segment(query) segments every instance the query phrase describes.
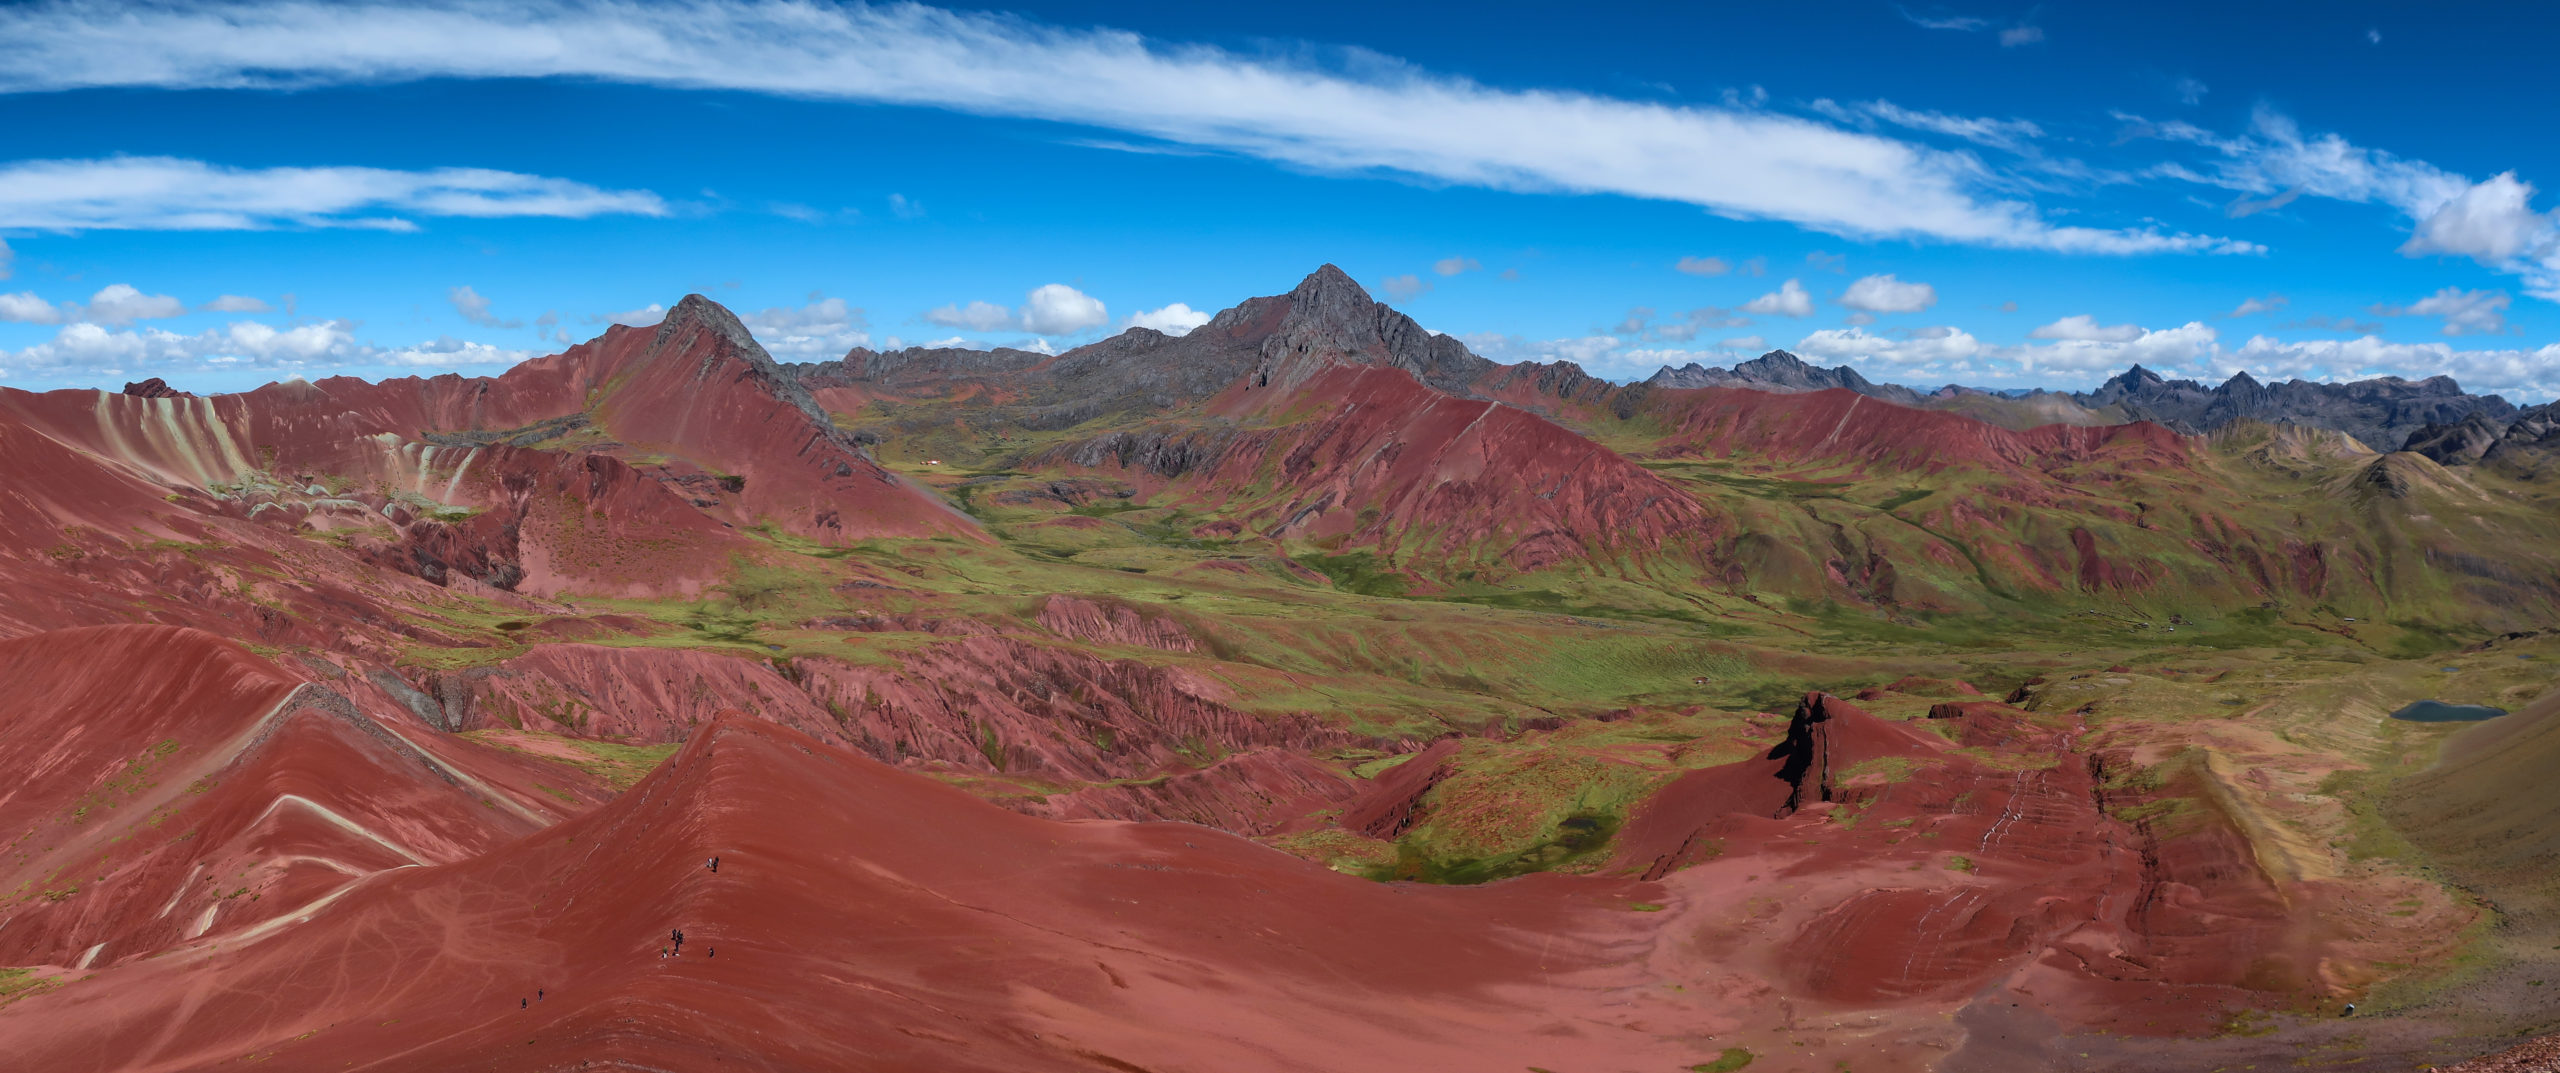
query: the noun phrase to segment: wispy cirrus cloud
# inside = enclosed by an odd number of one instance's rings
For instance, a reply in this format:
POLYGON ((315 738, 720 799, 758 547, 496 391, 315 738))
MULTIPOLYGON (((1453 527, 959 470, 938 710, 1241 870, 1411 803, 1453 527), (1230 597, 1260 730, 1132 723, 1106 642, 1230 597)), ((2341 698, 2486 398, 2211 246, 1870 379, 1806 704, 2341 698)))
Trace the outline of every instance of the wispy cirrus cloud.
MULTIPOLYGON (((1052 28, 1016 18, 905 4, 875 7, 796 0, 709 0, 665 6, 590 0, 252 4, 235 1, 125 8, 58 2, 0 8, 0 92, 97 87, 288 87, 448 78, 556 77, 909 105, 1066 122, 1317 169, 1398 174, 1506 190, 1605 193, 1696 204, 1727 216, 1784 221, 1830 233, 2088 253, 2257 252, 2257 246, 2214 236, 2051 223, 2032 203, 2002 196, 1972 156, 1762 110, 1757 105, 1683 106, 1566 91, 1498 89, 1364 52, 1336 65, 1155 42, 1121 30, 1052 28)), ((615 191, 561 192, 568 205, 615 191)), ((540 201, 529 193, 498 204, 540 201)))
MULTIPOLYGON (((665 216, 670 209, 659 196, 645 191, 605 189, 569 180, 488 169, 448 168, 413 171, 364 167, 233 168, 196 160, 162 157, 120 157, 103 159, 29 160, 0 165, 0 228, 64 231, 99 230, 248 230, 293 226, 415 230, 414 217, 589 217, 603 215, 665 216)), ((0 70, 6 70, 14 45, 0 42, 0 70)))
POLYGON ((2410 220, 2411 235, 2398 249, 2406 256, 2444 255, 2466 257, 2488 267, 2523 277, 2528 294, 2560 302, 2560 214, 2533 209, 2534 186, 2509 171, 2478 181, 2423 161, 2356 144, 2335 133, 2307 134, 2293 118, 2261 105, 2242 134, 2224 136, 2181 121, 2156 121, 2117 112, 2127 137, 2146 137, 2201 147, 2208 154, 2202 162, 2165 164, 2154 170, 2160 174, 2235 192, 2226 212, 2236 218, 2279 209, 2304 196, 2391 206, 2410 220))

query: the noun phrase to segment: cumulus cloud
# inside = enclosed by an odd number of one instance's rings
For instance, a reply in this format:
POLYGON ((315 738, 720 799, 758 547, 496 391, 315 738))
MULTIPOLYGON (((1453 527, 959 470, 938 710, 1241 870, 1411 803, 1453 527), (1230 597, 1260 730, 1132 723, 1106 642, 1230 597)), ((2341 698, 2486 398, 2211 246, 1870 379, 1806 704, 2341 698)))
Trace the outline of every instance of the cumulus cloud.
POLYGON ((2265 380, 2287 375, 2332 382, 2395 374, 2412 378, 2441 374, 2455 378, 2467 391, 2502 393, 2514 397, 2548 399, 2560 394, 2560 343, 2531 349, 2457 350, 2445 343, 2394 343, 2370 336, 2349 340, 2286 341, 2256 335, 2235 351, 2216 356, 2213 365, 2220 376, 2246 369, 2265 380))
POLYGON ((965 306, 949 305, 923 313, 923 320, 934 325, 983 332, 1018 329, 1040 335, 1069 335, 1106 324, 1109 318, 1103 303, 1068 285, 1052 283, 1031 290, 1018 311, 984 301, 972 301, 965 306))
POLYGON ((1811 315, 1813 308, 1811 296, 1796 279, 1787 279, 1779 290, 1756 298, 1740 307, 1743 312, 1758 315, 1776 315, 1792 317, 1803 317, 1811 315))
POLYGON ((926 312, 922 317, 928 324, 983 332, 1008 329, 1016 326, 1018 322, 1010 308, 981 300, 973 300, 965 306, 952 304, 926 312))
POLYGON ((2461 191, 2421 219, 2401 251, 2408 255, 2443 254, 2469 257, 2485 265, 2496 266, 2530 255, 2543 253, 2560 244, 2560 221, 2529 208, 2535 188, 2506 171, 2461 191))
POLYGON ((2285 308, 2288 303, 2287 297, 2279 293, 2272 293, 2263 297, 2253 297, 2246 299, 2225 316, 2231 318, 2272 312, 2285 308))
MULTIPOLYGON (((550 0, 511 5, 396 0, 359 5, 222 0, 179 7, 43 4, 0 7, 0 93, 108 87, 294 87, 450 78, 562 78, 933 107, 1102 127, 1174 144, 1230 151, 1301 167, 1344 172, 1380 171, 1495 189, 1614 194, 1695 204, 1732 217, 1779 220, 1832 233, 2097 253, 2248 252, 2247 245, 2209 236, 2059 225, 2013 196, 1974 157, 1776 113, 1740 96, 1720 107, 1613 98, 1573 90, 1506 90, 1372 56, 1330 66, 1299 55, 1244 55, 1204 45, 1167 46, 1121 30, 1051 28, 1017 17, 914 6, 833 5, 782 0, 706 0, 677 6, 550 0)), ((546 201, 598 211, 659 210, 648 195, 583 188, 501 198, 467 188, 462 193, 507 204, 546 201)))
POLYGON ((1435 273, 1444 277, 1455 276, 1467 271, 1481 269, 1482 265, 1476 259, 1461 257, 1450 257, 1434 262, 1433 269, 1435 273))
MULTIPOLYGON (((476 218, 534 216, 583 218, 601 215, 666 215, 668 208, 654 193, 603 189, 568 180, 486 169, 450 168, 414 171, 353 167, 243 169, 163 156, 92 160, 34 160, 0 165, 0 227, 57 230, 240 230, 290 226, 415 230, 409 215, 476 218)), ((0 26, 11 20, 0 11, 0 26)))
POLYGON ((235 313, 264 313, 272 311, 272 307, 265 301, 255 297, 225 294, 205 303, 198 308, 200 312, 235 313))
POLYGON ((520 328, 524 323, 520 320, 503 320, 491 313, 489 300, 467 285, 460 285, 448 289, 448 300, 459 315, 468 322, 483 327, 506 329, 520 328))
POLYGON ((97 323, 118 326, 145 319, 164 319, 184 315, 187 311, 185 304, 172 296, 147 294, 128 284, 116 283, 101 289, 74 315, 97 323))
POLYGON ((2384 316, 2430 316, 2443 318, 2443 334, 2449 335, 2498 333, 2506 328, 2505 314, 2512 304, 2512 298, 2503 292, 2446 287, 2425 298, 2405 306, 2374 305, 2369 312, 2384 316))
POLYGON ((1969 333, 1952 327, 1923 328, 1901 337, 1873 335, 1861 328, 1816 330, 1791 348, 1798 356, 1827 363, 1862 361, 1897 366, 1926 366, 1969 358, 1983 352, 1982 342, 1969 333))
POLYGON ((1036 288, 1028 295, 1021 312, 1023 330, 1042 335, 1072 334, 1106 324, 1109 319, 1104 303, 1064 284, 1053 283, 1036 288))
POLYGON ((65 319, 64 311, 31 292, 0 293, 0 322, 43 324, 61 323, 65 319))
POLYGON ((2098 342, 2129 342, 2140 338, 2145 333, 2139 326, 2128 324, 2109 326, 2100 326, 2092 315, 2082 314, 2065 317, 2030 331, 2030 338, 2041 339, 2098 342))
POLYGON ((1937 295, 1933 286, 1923 283, 1899 281, 1894 274, 1879 274, 1862 277, 1851 284, 1840 298, 1841 304, 1849 308, 1870 313, 1906 313, 1922 311, 1937 303, 1937 295))
POLYGON ((1721 257, 1707 257, 1683 256, 1674 264, 1675 270, 1688 274, 1703 276, 1722 276, 1733 270, 1731 264, 1721 257))
POLYGON ((772 307, 739 316, 742 323, 770 353, 782 359, 813 360, 833 359, 854 348, 871 344, 863 309, 849 306, 843 299, 813 294, 807 304, 795 307, 772 307))
POLYGON ((39 375, 73 373, 124 374, 149 369, 204 371, 247 368, 314 372, 354 366, 408 366, 448 368, 513 364, 533 355, 448 337, 404 347, 382 347, 358 342, 348 321, 326 321, 279 328, 262 322, 244 321, 190 335, 149 328, 117 330, 89 321, 65 325, 50 340, 13 352, 0 352, 12 368, 39 375))
POLYGON ((1404 274, 1386 278, 1380 282, 1380 288, 1393 299, 1399 301, 1407 301, 1432 290, 1434 285, 1413 274, 1404 274))
POLYGON ((1210 314, 1194 310, 1186 304, 1177 302, 1152 311, 1142 311, 1131 315, 1126 322, 1127 326, 1148 328, 1172 336, 1182 336, 1206 324, 1212 319, 1210 314))

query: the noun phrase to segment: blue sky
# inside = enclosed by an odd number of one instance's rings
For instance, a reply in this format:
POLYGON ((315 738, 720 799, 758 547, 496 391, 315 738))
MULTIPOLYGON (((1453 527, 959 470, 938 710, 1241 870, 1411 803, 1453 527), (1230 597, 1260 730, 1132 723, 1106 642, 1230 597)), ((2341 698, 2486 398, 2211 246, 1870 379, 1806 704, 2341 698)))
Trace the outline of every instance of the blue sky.
POLYGON ((2083 387, 2136 361, 2175 375, 2333 378, 2443 373, 2526 402, 2560 395, 2560 198, 2560 147, 2534 117, 2560 114, 2560 82, 2536 72, 2560 34, 2560 10, 2516 5, 1716 5, 1032 4, 968 8, 704 0, 684 5, 539 2, 528 4, 17 4, 0 8, 0 268, 0 384, 107 387, 154 374, 195 390, 232 390, 291 375, 492 372, 702 291, 733 307, 786 360, 826 360, 857 344, 1079 345, 1136 323, 1174 330, 1333 261, 1422 322, 1500 360, 1568 358, 1621 380, 1687 361, 1722 364, 1778 346, 1904 384, 2083 387))

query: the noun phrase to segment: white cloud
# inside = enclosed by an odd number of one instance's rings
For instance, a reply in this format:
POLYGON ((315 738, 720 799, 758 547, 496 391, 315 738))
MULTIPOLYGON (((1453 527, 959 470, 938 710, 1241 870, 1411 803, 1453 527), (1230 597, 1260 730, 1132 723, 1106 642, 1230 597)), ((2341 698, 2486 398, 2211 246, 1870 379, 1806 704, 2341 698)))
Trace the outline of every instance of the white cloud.
POLYGON ((2290 301, 2281 293, 2272 293, 2263 297, 2253 297, 2246 299, 2225 316, 2232 318, 2276 311, 2285 308, 2290 301))
POLYGON ((1918 367, 1970 358, 1982 352, 1983 346, 1977 338, 1959 329, 1947 327, 1920 328, 1908 337, 1875 336, 1860 328, 1816 330, 1790 349, 1803 358, 1829 363, 1861 360, 1889 365, 1918 367))
POLYGON ((254 297, 225 294, 217 297, 199 307, 199 312, 238 313, 264 313, 272 311, 272 307, 264 300, 254 297))
POLYGON ((894 217, 903 220, 921 219, 925 214, 925 209, 920 203, 899 193, 891 193, 887 199, 894 217))
POLYGON ((1897 9, 1905 19, 1918 26, 1929 29, 1975 32, 1985 29, 1992 25, 1991 21, 1983 18, 1947 13, 1918 14, 1897 5, 1897 9))
POLYGON ((0 293, 0 322, 43 324, 61 323, 65 318, 62 310, 31 292, 0 293))
POLYGON ((187 311, 184 303, 171 296, 146 294, 128 284, 118 283, 103 288, 94 294, 88 304, 77 312, 77 316, 102 324, 121 325, 144 319, 164 319, 184 315, 187 311))
POLYGON ((1758 315, 1779 315, 1791 317, 1802 317, 1811 315, 1813 308, 1811 297, 1797 279, 1787 279, 1778 291, 1763 295, 1739 307, 1743 312, 1758 315))
MULTIPOLYGON (((603 189, 567 180, 485 169, 457 168, 410 171, 355 167, 241 169, 173 158, 134 157, 99 160, 20 161, 0 166, 0 227, 58 230, 239 230, 286 226, 349 227, 408 230, 416 225, 399 214, 457 217, 665 215, 668 208, 654 193, 603 189)), ((0 11, 0 27, 13 20, 0 11)))
POLYGON ((1433 285, 1414 274, 1405 274, 1386 278, 1380 282, 1380 288, 1391 298, 1398 301, 1406 301, 1433 290, 1433 285))
POLYGON ((2529 205, 2536 188, 2506 171, 2460 192, 2420 220, 2401 252, 2411 255, 2442 254, 2465 256, 2492 267, 2526 256, 2541 253, 2560 243, 2560 221, 2532 210, 2529 205))
POLYGON ((1842 306, 1871 313, 1910 313, 1927 309, 1938 301, 1934 286, 1924 283, 1907 283, 1900 281, 1892 274, 1879 274, 1862 277, 1851 284, 1840 299, 1842 306))
POLYGON ((490 313, 490 301, 466 284, 449 288, 448 299, 459 315, 468 322, 483 327, 506 329, 521 328, 522 320, 504 320, 490 313))
POLYGON ((831 360, 854 348, 871 344, 863 309, 849 306, 843 299, 813 295, 809 304, 797 307, 774 307, 740 315, 740 321, 769 352, 783 360, 831 360))
POLYGON ((2004 47, 2017 47, 2044 41, 2045 32, 2039 27, 2022 25, 2005 29, 1999 34, 1999 42, 2004 47))
POLYGON ((2210 91, 2206 83, 2192 76, 2182 76, 2175 81, 2172 88, 2182 103, 2191 106, 2200 104, 2205 95, 2210 91))
POLYGON ((1732 267, 1727 261, 1719 257, 1709 257, 1683 256, 1674 266, 1676 270, 1688 274, 1704 276, 1721 276, 1731 271, 1732 267))
POLYGON ((1103 303, 1067 285, 1054 283, 1035 288, 1028 296, 1021 312, 1023 330, 1042 335, 1072 334, 1106 324, 1109 318, 1103 303))
POLYGON ((2132 324, 2100 326, 2092 315, 2083 314, 2065 317, 2030 331, 2030 339, 2067 340, 2097 342, 2129 342, 2140 338, 2145 333, 2140 327, 2132 324))
POLYGON ((1127 326, 1148 328, 1172 336, 1182 336, 1208 323, 1211 318, 1210 314, 1194 310, 1185 304, 1177 302, 1152 311, 1144 311, 1133 314, 1126 322, 1127 326))
MULTIPOLYGON (((1015 17, 929 8, 714 0, 671 6, 541 0, 519 5, 394 2, 364 4, 214 2, 184 6, 24 5, 0 8, 0 93, 96 87, 292 87, 451 78, 563 78, 910 105, 1079 124, 1329 171, 1394 173, 1505 190, 1608 193, 1697 204, 1727 216, 1779 220, 1831 233, 2096 253, 2249 252, 2249 246, 2216 237, 2056 225, 2002 188, 1974 157, 1764 111, 1739 97, 1722 107, 1620 99, 1567 90, 1505 90, 1370 55, 1331 68, 1300 58, 1156 44, 1127 31, 1050 28, 1015 17)), ((458 196, 526 211, 529 202, 587 211, 664 211, 653 196, 567 185, 546 198, 513 190, 499 197, 466 185, 458 196)), ((235 223, 287 215, 225 212, 219 200, 204 218, 235 223)), ((96 214, 49 212, 65 228, 96 214)), ((158 207, 150 219, 188 218, 158 207)), ((293 216, 313 213, 296 198, 293 216)))
POLYGON ((926 312, 922 318, 928 323, 945 327, 962 328, 974 331, 994 331, 1015 327, 1018 322, 1009 308, 980 300, 976 300, 963 307, 956 304, 948 305, 926 312))
POLYGON ((4 239, 0 239, 0 279, 11 278, 15 253, 4 239))
POLYGON ((118 330, 85 321, 63 326, 51 340, 13 352, 0 352, 14 368, 40 374, 89 371, 117 373, 148 368, 207 370, 250 368, 320 371, 349 367, 396 365, 450 368, 512 364, 532 354, 446 338, 406 347, 386 348, 358 343, 348 321, 328 321, 280 328, 260 322, 244 321, 190 335, 149 328, 118 330))
POLYGON ((1882 100, 1845 105, 1826 99, 1817 99, 1811 106, 1814 111, 1841 122, 1872 129, 1876 120, 1911 129, 1955 137, 1990 147, 2022 152, 2027 151, 2031 140, 2041 137, 2044 131, 2036 124, 2026 120, 1960 116, 1932 111, 1910 109, 1882 100))
POLYGON ((1719 341, 1718 345, 1726 349, 1744 351, 1758 350, 1766 345, 1766 340, 1760 335, 1748 335, 1739 337, 1724 339, 1719 341))
POLYGON ((2448 287, 2407 306, 2373 306, 2370 311, 2382 316, 2431 316, 2443 318, 2442 332, 2447 335, 2498 333, 2506 328, 2505 314, 2512 304, 2512 298, 2503 292, 2448 287))
POLYGON ((971 301, 967 306, 949 305, 923 313, 923 320, 934 325, 983 332, 1015 329, 1041 335, 1069 335, 1106 324, 1109 318, 1103 303, 1068 285, 1052 283, 1031 290, 1019 312, 985 301, 971 301))
POLYGON ((2400 250, 2407 255, 2446 254, 2469 256, 2493 268, 2523 276, 2528 294, 2560 302, 2560 216, 2534 213, 2529 205, 2534 188, 2507 171, 2480 183, 2425 162, 2354 145, 2336 134, 2305 135, 2292 119, 2263 105, 2254 111, 2248 132, 2227 138, 2179 121, 2155 122, 2117 112, 2129 134, 2200 146, 2216 158, 2196 168, 2172 163, 2153 169, 2158 174, 2238 191, 2228 210, 2235 217, 2279 207, 2301 196, 2387 205, 2409 217, 2413 234, 2400 250))
POLYGON ((2217 332, 2201 322, 2191 322, 2176 328, 2141 331, 2131 338, 2059 339, 2047 344, 2007 348, 1993 356, 2016 362, 2023 372, 2053 371, 2085 373, 2120 370, 2136 363, 2157 369, 2201 365, 2216 353, 2217 332))
POLYGON ((621 312, 587 316, 582 319, 589 323, 619 324, 635 327, 646 327, 655 325, 662 321, 667 311, 666 307, 656 302, 637 309, 621 312))
POLYGON ((2370 336, 2348 340, 2284 341, 2256 335, 2236 351, 2218 356, 2213 365, 2218 376, 2246 369, 2266 380, 2285 375, 2328 381, 2354 380, 2379 375, 2397 375, 2414 379, 2437 374, 2453 376, 2466 390, 2532 399, 2548 399, 2560 394, 2560 343, 2529 349, 2457 350, 2444 343, 2394 343, 2370 336))
POLYGON ((1476 259, 1454 256, 1434 262, 1433 269, 1435 273, 1444 277, 1455 276, 1467 271, 1481 269, 1481 264, 1476 259))

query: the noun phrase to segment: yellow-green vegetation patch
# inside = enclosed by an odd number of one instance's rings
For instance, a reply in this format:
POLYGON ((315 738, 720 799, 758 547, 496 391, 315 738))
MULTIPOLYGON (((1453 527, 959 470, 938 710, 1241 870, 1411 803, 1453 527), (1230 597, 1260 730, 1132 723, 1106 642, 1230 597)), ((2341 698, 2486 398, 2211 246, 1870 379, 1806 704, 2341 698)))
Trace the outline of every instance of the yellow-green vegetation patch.
MULTIPOLYGON (((585 739, 528 730, 482 730, 465 732, 462 737, 524 756, 577 769, 593 777, 618 793, 636 783, 682 746, 674 743, 638 744, 585 739), (536 738, 545 748, 529 748, 510 739, 536 738)), ((574 802, 567 793, 536 784, 542 791, 574 802)))
POLYGON ((4 1006, 19 999, 42 993, 60 985, 55 979, 38 975, 34 969, 22 967, 0 967, 0 1006, 4 1006))
POLYGON ((1715 1060, 1689 1067, 1692 1073, 1734 1073, 1748 1066, 1753 1062, 1755 1055, 1748 1048, 1725 1048, 1715 1060))

